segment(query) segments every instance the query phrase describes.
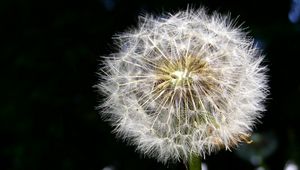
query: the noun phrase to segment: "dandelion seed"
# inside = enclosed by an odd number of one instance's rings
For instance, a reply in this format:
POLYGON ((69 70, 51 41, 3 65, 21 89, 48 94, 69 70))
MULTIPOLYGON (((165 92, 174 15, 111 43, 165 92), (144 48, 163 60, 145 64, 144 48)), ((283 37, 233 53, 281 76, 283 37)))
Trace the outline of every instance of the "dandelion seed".
POLYGON ((242 142, 251 143, 249 139, 252 129, 264 110, 263 102, 268 92, 267 82, 265 74, 266 68, 261 65, 263 57, 253 43, 253 39, 250 38, 238 28, 234 28, 229 18, 216 14, 209 16, 204 9, 182 11, 177 13, 155 18, 151 16, 141 17, 137 28, 116 36, 116 41, 120 50, 105 59, 105 66, 101 71, 101 80, 97 86, 107 97, 105 101, 100 107, 104 109, 101 113, 105 119, 110 121, 115 128, 115 133, 136 146, 139 151, 162 162, 182 160, 186 163, 192 154, 203 156, 224 148, 228 150, 242 142))

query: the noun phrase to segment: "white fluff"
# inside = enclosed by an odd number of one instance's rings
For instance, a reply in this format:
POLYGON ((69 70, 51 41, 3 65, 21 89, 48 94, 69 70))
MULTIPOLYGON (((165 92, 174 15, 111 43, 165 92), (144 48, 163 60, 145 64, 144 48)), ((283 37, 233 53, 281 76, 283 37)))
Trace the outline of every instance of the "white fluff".
POLYGON ((222 148, 229 149, 241 142, 249 142, 248 138, 254 126, 264 109, 263 103, 268 92, 265 67, 261 65, 263 57, 253 43, 253 39, 250 38, 238 28, 235 28, 229 18, 215 14, 209 16, 203 8, 197 10, 188 10, 155 18, 151 16, 140 17, 138 27, 115 37, 119 51, 107 56, 100 73, 100 79, 97 86, 100 93, 106 95, 105 102, 100 105, 101 115, 115 127, 115 132, 124 139, 137 146, 137 150, 162 162, 182 160, 186 162, 192 153, 203 157, 222 148))

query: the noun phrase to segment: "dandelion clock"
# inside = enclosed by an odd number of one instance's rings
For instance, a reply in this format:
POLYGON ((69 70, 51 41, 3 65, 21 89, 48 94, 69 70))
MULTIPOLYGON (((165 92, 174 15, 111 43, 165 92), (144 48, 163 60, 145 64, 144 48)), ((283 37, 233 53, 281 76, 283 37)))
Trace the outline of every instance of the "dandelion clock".
POLYGON ((261 65, 263 57, 250 38, 239 28, 235 28, 229 17, 216 14, 208 15, 204 9, 192 10, 188 9, 174 14, 167 14, 159 17, 147 16, 139 18, 138 26, 115 37, 118 50, 110 55, 105 57, 104 66, 99 69, 99 83, 96 85, 100 93, 107 97, 99 107, 103 118, 109 121, 114 128, 117 135, 135 145, 138 151, 163 163, 181 161, 189 165, 190 169, 197 165, 196 158, 204 157, 221 149, 229 150, 242 142, 250 143, 250 136, 253 128, 264 110, 263 103, 268 92, 266 76, 266 67, 261 65))

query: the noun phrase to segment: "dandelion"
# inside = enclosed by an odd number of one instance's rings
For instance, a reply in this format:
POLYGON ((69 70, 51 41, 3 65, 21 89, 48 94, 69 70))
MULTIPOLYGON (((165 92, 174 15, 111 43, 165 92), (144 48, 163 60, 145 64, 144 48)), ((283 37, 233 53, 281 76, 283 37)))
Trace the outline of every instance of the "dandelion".
POLYGON ((115 37, 119 51, 105 58, 104 66, 101 70, 99 83, 97 86, 101 94, 106 96, 105 102, 100 105, 102 116, 114 126, 116 134, 132 144, 136 145, 138 151, 165 163, 169 161, 179 161, 188 162, 194 155, 204 157, 223 148, 229 150, 242 142, 250 143, 249 137, 264 108, 263 103, 268 92, 265 67, 261 65, 263 57, 250 38, 239 28, 234 28, 234 24, 228 17, 217 14, 208 15, 204 9, 192 10, 191 9, 173 14, 169 14, 159 17, 148 16, 139 18, 139 23, 137 27, 115 37))

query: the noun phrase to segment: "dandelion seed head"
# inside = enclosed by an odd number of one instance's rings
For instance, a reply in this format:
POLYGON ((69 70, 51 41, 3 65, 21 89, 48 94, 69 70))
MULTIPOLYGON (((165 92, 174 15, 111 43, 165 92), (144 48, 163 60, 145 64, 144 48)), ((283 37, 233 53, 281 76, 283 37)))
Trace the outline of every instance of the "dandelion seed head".
POLYGON ((268 92, 266 73, 266 67, 261 65, 263 57, 250 38, 238 28, 234 28, 233 24, 228 17, 215 14, 209 16, 204 9, 190 10, 183 11, 155 18, 151 16, 140 17, 138 27, 115 37, 119 50, 107 57, 104 63, 105 67, 101 68, 100 79, 97 88, 107 97, 101 106, 102 110, 101 115, 113 125, 117 135, 137 146, 137 150, 162 162, 182 160, 186 162, 193 153, 203 157, 224 148, 229 150, 242 142, 251 143, 249 138, 253 128, 264 110, 263 103, 268 92))

